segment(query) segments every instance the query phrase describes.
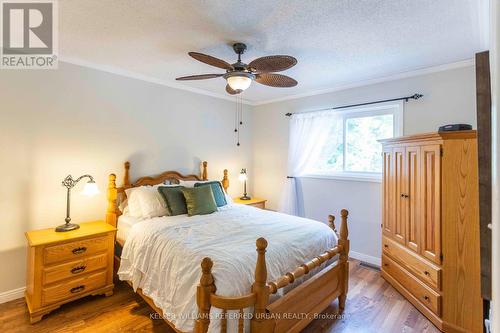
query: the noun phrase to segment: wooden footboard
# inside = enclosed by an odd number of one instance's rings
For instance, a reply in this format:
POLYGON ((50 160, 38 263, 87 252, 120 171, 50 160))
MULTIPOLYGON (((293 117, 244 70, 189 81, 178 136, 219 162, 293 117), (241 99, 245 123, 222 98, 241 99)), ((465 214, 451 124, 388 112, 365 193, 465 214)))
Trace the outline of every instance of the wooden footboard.
MULTIPOLYGON (((335 298, 339 298, 339 307, 342 312, 344 308, 348 289, 348 258, 349 246, 347 220, 348 210, 341 210, 341 224, 338 245, 326 251, 322 254, 298 267, 293 271, 287 273, 275 281, 267 282, 267 271, 265 255, 268 242, 263 238, 259 238, 256 242, 258 256, 255 271, 255 280, 250 293, 239 297, 225 297, 216 295, 216 286, 212 273, 213 261, 209 258, 204 258, 201 264, 202 274, 197 292, 197 301, 199 312, 195 327, 195 333, 207 333, 210 322, 210 311, 211 307, 222 309, 221 324, 221 333, 227 333, 227 322, 226 313, 230 310, 239 310, 240 316, 238 320, 238 333, 244 333, 244 322, 243 309, 253 307, 254 311, 250 324, 252 333, 266 333, 299 332, 313 320, 315 315, 321 313, 335 298), (274 302, 269 304, 269 297, 280 289, 289 285, 299 278, 310 273, 314 269, 337 255, 339 255, 339 259, 334 263, 324 268, 315 275, 274 302)), ((329 215, 329 226, 337 233, 334 222, 334 217, 329 215)))

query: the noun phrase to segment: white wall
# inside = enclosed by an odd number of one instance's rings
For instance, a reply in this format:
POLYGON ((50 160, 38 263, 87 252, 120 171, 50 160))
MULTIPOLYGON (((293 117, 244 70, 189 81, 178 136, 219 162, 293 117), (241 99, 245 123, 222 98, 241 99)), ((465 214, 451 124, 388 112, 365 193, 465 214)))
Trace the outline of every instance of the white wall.
POLYGON ((58 70, 2 70, 0 74, 0 174, 2 178, 0 189, 0 266, 0 293, 25 286, 25 231, 38 228, 54 227, 65 222, 65 189, 60 183, 68 173, 76 177, 88 172, 94 176, 101 190, 100 195, 90 198, 80 195, 83 183, 73 190, 72 217, 75 222, 103 218, 105 213, 107 177, 113 171, 122 179, 124 161, 131 161, 131 179, 172 169, 188 173, 198 173, 201 159, 209 162, 209 178, 221 179, 223 168, 229 168, 231 184, 230 191, 234 196, 242 191, 236 177, 241 167, 248 167, 251 171, 251 121, 245 106, 245 123, 242 134, 241 147, 237 148, 234 136, 234 117, 235 103, 64 63, 60 63, 58 70))
MULTIPOLYGON (((288 112, 303 112, 337 106, 405 96, 421 92, 424 96, 421 100, 405 103, 404 120, 404 134, 411 134, 434 131, 441 125, 452 123, 469 123, 476 127, 475 90, 475 75, 473 66, 466 67, 335 92, 259 106, 254 109, 253 124, 254 148, 254 194, 268 199, 270 208, 277 209, 286 174, 286 167, 288 143, 288 118, 283 115, 288 112)), ((338 216, 341 208, 350 210, 350 235, 352 252, 365 260, 377 261, 381 252, 381 194, 380 183, 302 178, 298 182, 305 216, 311 218, 325 221, 328 214, 333 213, 338 216)))

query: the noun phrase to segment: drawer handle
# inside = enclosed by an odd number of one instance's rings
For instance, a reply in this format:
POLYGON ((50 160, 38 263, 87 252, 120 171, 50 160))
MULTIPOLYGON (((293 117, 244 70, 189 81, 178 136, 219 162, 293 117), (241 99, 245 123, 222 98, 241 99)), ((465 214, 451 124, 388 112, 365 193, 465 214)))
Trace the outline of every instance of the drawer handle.
POLYGON ((385 263, 384 262, 384 266, 387 267, 389 266, 389 264, 385 263))
POLYGON ((84 285, 81 285, 70 289, 70 292, 73 293, 77 293, 82 291, 86 288, 85 287, 84 285))
POLYGON ((78 266, 71 269, 70 272, 73 274, 77 274, 83 272, 86 268, 86 266, 84 265, 80 266, 78 266))
POLYGON ((430 273, 428 271, 424 271, 424 273, 426 276, 430 276, 430 273))
POLYGON ((426 301, 429 301, 429 297, 425 295, 424 298, 426 301))
POLYGON ((384 244, 385 249, 386 248, 389 248, 389 245, 388 244, 384 244))
POLYGON ((72 253, 76 255, 77 254, 81 254, 85 252, 86 252, 87 248, 85 247, 79 247, 74 249, 73 248, 72 253))

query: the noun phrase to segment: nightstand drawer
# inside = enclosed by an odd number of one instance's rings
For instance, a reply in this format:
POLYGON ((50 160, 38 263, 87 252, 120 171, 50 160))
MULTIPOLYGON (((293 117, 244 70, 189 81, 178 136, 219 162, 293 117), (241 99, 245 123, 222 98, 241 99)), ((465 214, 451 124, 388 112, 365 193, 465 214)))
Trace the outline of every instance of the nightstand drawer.
POLYGON ((48 287, 42 289, 42 304, 47 305, 66 300, 105 286, 107 273, 106 271, 102 271, 90 274, 58 284, 48 287))
POLYGON ((96 253, 107 250, 108 244, 108 236, 101 236, 103 237, 94 238, 51 246, 44 248, 44 261, 45 265, 68 260, 77 259, 96 253))
POLYGON ((49 267, 50 268, 44 268, 43 273, 43 284, 45 285, 69 278, 78 276, 101 269, 105 268, 107 265, 107 253, 104 253, 84 258, 80 260, 77 260, 49 267))

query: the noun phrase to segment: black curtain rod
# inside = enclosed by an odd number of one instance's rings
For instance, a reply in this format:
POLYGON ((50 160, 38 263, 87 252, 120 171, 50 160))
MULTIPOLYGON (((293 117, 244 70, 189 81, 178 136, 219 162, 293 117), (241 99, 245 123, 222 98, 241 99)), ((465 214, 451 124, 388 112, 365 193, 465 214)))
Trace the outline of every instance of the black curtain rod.
MULTIPOLYGON (((418 93, 411 96, 402 97, 398 98, 383 100, 376 101, 357 104, 348 105, 336 107, 325 109, 326 110, 333 110, 346 108, 353 107, 368 105, 382 103, 396 101, 403 100, 408 103, 409 99, 413 99, 417 100, 424 96, 423 95, 418 93)), ((285 116, 290 116, 294 114, 295 113, 286 113, 285 116)))

